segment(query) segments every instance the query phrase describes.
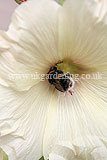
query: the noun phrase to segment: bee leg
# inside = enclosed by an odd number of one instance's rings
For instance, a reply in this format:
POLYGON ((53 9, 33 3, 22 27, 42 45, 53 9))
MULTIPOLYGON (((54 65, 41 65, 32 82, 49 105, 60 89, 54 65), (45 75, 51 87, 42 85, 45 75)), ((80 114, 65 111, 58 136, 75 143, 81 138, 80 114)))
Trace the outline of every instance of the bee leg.
POLYGON ((73 93, 75 93, 71 90, 69 90, 69 92, 73 97, 73 93))

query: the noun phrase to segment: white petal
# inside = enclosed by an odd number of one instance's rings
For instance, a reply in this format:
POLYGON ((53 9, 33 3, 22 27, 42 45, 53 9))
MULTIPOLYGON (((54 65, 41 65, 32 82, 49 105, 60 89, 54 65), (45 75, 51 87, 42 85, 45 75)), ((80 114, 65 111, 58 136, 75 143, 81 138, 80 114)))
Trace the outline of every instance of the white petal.
POLYGON ((7 154, 9 158, 9 160, 32 160, 41 158, 43 153, 43 136, 46 123, 46 118, 48 107, 49 102, 50 104, 50 98, 51 94, 49 91, 49 87, 43 82, 42 82, 38 85, 37 85, 31 89, 27 92, 16 92, 10 89, 6 88, 0 87, 0 148, 2 148, 7 154))
MULTIPOLYGON (((0 48, 0 52, 1 50, 0 57, 0 84, 5 85, 3 86, 9 87, 9 86, 14 88, 18 90, 27 90, 32 87, 32 86, 40 81, 40 79, 36 79, 34 78, 36 70, 36 67, 35 70, 32 66, 32 68, 22 63, 17 61, 9 51, 9 44, 5 41, 5 43, 3 43, 4 41, 1 41, 0 44, 3 46, 1 47, 0 48)), ((3 33, 2 34, 3 36, 3 33)))
POLYGON ((62 59, 71 59, 72 62, 94 68, 102 67, 106 65, 107 67, 107 1, 105 0, 100 1, 98 0, 66 0, 63 6, 60 10, 59 23, 59 54, 62 59))
MULTIPOLYGON (((102 160, 107 159, 107 147, 106 149, 107 141, 107 111, 106 102, 103 98, 102 99, 103 95, 101 97, 102 91, 101 93, 97 95, 97 93, 92 86, 90 90, 90 87, 84 81, 83 85, 81 81, 79 88, 78 86, 75 90, 74 96, 68 95, 65 96, 61 95, 57 96, 56 99, 51 100, 51 106, 52 110, 48 110, 48 113, 47 126, 45 130, 44 141, 44 153, 45 157, 49 157, 49 154, 53 153, 54 147, 54 146, 59 145, 69 148, 70 150, 74 152, 75 156, 75 158, 85 160, 98 160, 96 159, 102 160)), ((64 156, 61 153, 60 154, 60 156, 64 156)))
POLYGON ((53 159, 58 160, 66 160, 64 158, 58 155, 54 154, 50 154, 49 159, 50 160, 55 160, 53 159))
MULTIPOLYGON (((58 160, 87 160, 85 159, 90 160, 94 160, 93 153, 96 158, 96 159, 97 160, 97 159, 100 160, 99 155, 98 149, 96 153, 96 149, 91 149, 93 150, 85 148, 81 148, 80 153, 76 156, 74 152, 73 153, 72 149, 69 148, 62 145, 63 146, 59 145, 56 145, 52 151, 53 152, 49 154, 49 160, 55 160, 53 159, 58 160)), ((104 159, 103 160, 105 159, 104 154, 105 154, 103 149, 102 152, 104 159)), ((79 149, 75 146, 75 147, 77 150, 79 149)))
MULTIPOLYGON (((2 85, 4 79, 6 82, 6 78, 8 78, 7 73, 10 74, 15 74, 13 73, 20 74, 33 74, 36 72, 42 73, 46 73, 50 66, 57 62, 59 59, 58 60, 57 49, 57 18, 58 14, 57 14, 59 6, 56 2, 48 0, 34 0, 21 4, 15 11, 12 18, 12 22, 7 33, 1 32, 0 35, 1 42, 0 43, 0 52, 1 50, 0 58, 1 58, 0 62, 0 66, 1 70, 0 72, 2 80, 2 85), (16 60, 12 59, 12 55, 14 59, 16 60)), ((23 80, 19 82, 17 81, 13 82, 13 81, 8 82, 8 84, 15 88, 15 87, 20 90, 24 90, 28 89, 36 83, 38 83, 33 80, 28 80, 27 79, 27 83, 25 78, 24 82, 23 80)))
POLYGON ((54 146, 54 147, 51 154, 49 154, 49 160, 55 160, 53 159, 58 160, 72 160, 75 156, 73 152, 73 151, 66 147, 58 145, 54 146))

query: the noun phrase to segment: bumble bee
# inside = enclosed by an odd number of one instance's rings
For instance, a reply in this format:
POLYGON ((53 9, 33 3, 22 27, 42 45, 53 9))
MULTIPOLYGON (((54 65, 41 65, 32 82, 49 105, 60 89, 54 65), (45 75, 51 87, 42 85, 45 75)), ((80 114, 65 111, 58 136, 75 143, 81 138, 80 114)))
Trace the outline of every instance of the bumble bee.
POLYGON ((48 78, 49 83, 55 86, 55 87, 58 91, 63 92, 69 91, 72 96, 72 89, 74 86, 74 81, 71 74, 69 73, 63 74, 65 73, 61 70, 57 69, 57 64, 53 67, 51 67, 48 73, 49 77, 48 78))

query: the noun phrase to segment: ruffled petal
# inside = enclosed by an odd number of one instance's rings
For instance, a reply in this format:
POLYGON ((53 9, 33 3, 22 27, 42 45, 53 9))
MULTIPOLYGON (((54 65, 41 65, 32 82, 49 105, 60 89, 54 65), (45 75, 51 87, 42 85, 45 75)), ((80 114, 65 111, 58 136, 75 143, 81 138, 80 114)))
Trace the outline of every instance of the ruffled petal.
POLYGON ((56 145, 56 147, 55 145, 52 151, 49 155, 49 160, 55 160, 53 159, 58 160, 73 160, 75 156, 73 151, 70 149, 66 147, 60 145, 56 145))
POLYGON ((87 66, 91 68, 97 68, 97 70, 101 67, 103 71, 104 67, 106 67, 107 69, 107 1, 105 0, 100 1, 98 0, 66 0, 63 6, 60 10, 59 19, 59 55, 62 59, 70 59, 73 63, 87 66))
POLYGON ((3 37, 5 34, 5 32, 1 32, 2 37, 0 37, 0 46, 1 44, 0 51, 0 84, 7 87, 11 87, 17 90, 23 91, 24 90, 28 90, 34 85, 36 84, 41 80, 34 77, 36 77, 36 67, 35 69, 28 66, 23 63, 17 61, 13 56, 9 50, 10 50, 10 48, 9 44, 5 39, 4 41, 3 37))
POLYGON ((2 81, 1 83, 6 85, 6 79, 7 81, 7 85, 11 86, 18 90, 26 90, 30 88, 35 84, 38 83, 38 79, 37 81, 33 79, 33 81, 31 78, 25 79, 21 81, 17 80, 13 82, 8 80, 8 73, 11 77, 11 74, 35 74, 35 72, 38 72, 39 74, 43 73, 47 73, 48 70, 51 65, 57 62, 58 58, 57 51, 57 18, 58 14, 57 14, 59 6, 56 2, 48 0, 33 0, 22 4, 16 9, 14 15, 13 13, 12 21, 9 28, 8 32, 0 32, 0 58, 1 58, 0 62, 0 66, 1 70, 0 72, 2 81))
MULTIPOLYGON (((75 91, 74 96, 60 94, 55 97, 51 99, 51 106, 52 110, 48 110, 48 114, 47 125, 44 133, 44 155, 46 160, 48 159, 49 155, 54 153, 54 147, 58 145, 69 148, 69 154, 74 152, 74 158, 73 160, 77 159, 88 160, 106 160, 107 158, 107 147, 106 149, 107 143, 107 110, 107 104, 104 98, 107 92, 101 92, 99 91, 97 95, 97 87, 95 88, 93 87, 94 83, 91 83, 91 85, 87 84, 89 82, 85 81, 80 81, 80 82, 79 86, 75 88, 75 91)), ((64 157, 63 154, 64 153, 58 152, 57 155, 64 157)), ((98 83, 96 82, 97 85, 100 84, 100 80, 98 83)), ((99 88, 101 89, 101 85, 99 88)))
POLYGON ((37 160, 41 158, 43 154, 43 136, 46 123, 46 118, 48 107, 49 102, 50 104, 50 100, 51 92, 49 92, 49 86, 43 82, 39 84, 32 88, 27 92, 17 92, 12 90, 8 88, 5 88, 0 86, 0 148, 2 148, 4 152, 5 151, 8 156, 9 160, 32 160, 36 159, 37 160))

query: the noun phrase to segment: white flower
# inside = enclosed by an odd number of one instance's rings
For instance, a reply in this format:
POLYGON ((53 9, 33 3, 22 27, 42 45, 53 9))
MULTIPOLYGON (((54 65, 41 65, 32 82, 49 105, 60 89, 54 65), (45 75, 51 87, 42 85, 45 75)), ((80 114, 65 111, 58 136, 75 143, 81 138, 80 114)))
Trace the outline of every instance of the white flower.
POLYGON ((47 159, 52 160, 107 160, 107 105, 106 101, 107 85, 107 9, 107 0, 66 0, 63 6, 60 6, 55 2, 51 0, 31 0, 24 3, 18 7, 13 15, 11 24, 7 32, 0 31, 0 112, 0 147, 5 151, 8 156, 9 160, 37 160, 43 156, 47 159), (103 75, 102 79, 80 79, 75 84, 75 91, 73 97, 68 93, 65 95, 57 90, 47 81, 40 81, 40 79, 22 78, 11 79, 10 75, 19 74, 33 74, 37 72, 40 74, 47 74, 50 68, 60 61, 64 61, 65 59, 70 61, 79 66, 78 70, 80 75, 84 71, 91 75, 98 72, 103 75))

